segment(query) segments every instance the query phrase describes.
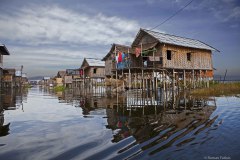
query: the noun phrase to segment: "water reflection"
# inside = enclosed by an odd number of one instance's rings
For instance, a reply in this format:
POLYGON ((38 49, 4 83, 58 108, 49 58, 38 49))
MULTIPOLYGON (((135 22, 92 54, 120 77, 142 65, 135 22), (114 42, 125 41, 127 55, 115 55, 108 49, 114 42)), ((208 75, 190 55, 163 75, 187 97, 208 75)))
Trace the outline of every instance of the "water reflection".
POLYGON ((212 113, 216 110, 215 98, 200 98, 192 97, 187 93, 168 92, 160 94, 162 96, 157 96, 152 93, 144 93, 138 90, 131 90, 124 93, 111 96, 104 96, 85 94, 83 92, 74 90, 69 90, 63 93, 57 93, 60 103, 65 103, 75 105, 73 106, 82 108, 82 114, 86 117, 93 111, 100 108, 104 108, 106 112, 107 123, 106 128, 112 130, 113 134, 111 142, 114 143, 118 143, 128 137, 134 137, 135 141, 118 150, 118 154, 133 150, 136 146, 140 147, 137 152, 133 152, 126 157, 130 158, 139 156, 142 154, 146 154, 150 156, 160 152, 170 147, 174 146, 176 151, 183 146, 187 144, 194 145, 202 143, 210 137, 206 133, 205 137, 199 140, 196 136, 208 128, 211 128, 218 116, 211 117, 212 113))
POLYGON ((3 89, 1 90, 0 103, 0 137, 8 135, 9 133, 10 122, 3 122, 5 121, 4 116, 4 111, 9 110, 15 110, 19 108, 24 109, 23 106, 23 101, 25 101, 27 100, 27 96, 28 90, 25 90, 17 88, 18 89, 3 89))
POLYGON ((230 98, 228 102, 225 97, 217 99, 217 108, 214 98, 207 98, 191 97, 188 93, 166 92, 158 91, 159 94, 137 90, 130 90, 121 94, 110 95, 106 96, 96 92, 92 94, 88 92, 76 89, 55 93, 52 89, 35 87, 29 90, 28 98, 26 98, 28 92, 20 91, 5 91, 1 95, 1 131, 0 144, 1 148, 0 153, 0 159, 92 159, 177 159, 202 159, 203 156, 214 155, 220 155, 228 152, 232 159, 238 156, 238 151, 240 142, 238 138, 240 110, 240 98, 230 98))

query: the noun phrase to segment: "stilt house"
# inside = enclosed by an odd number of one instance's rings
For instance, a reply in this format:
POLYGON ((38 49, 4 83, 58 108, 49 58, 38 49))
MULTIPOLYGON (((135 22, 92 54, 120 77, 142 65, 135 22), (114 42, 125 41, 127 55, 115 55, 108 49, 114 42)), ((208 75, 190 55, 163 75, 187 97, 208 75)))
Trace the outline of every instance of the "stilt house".
POLYGON ((10 55, 10 54, 6 47, 4 46, 6 45, 0 44, 0 87, 1 87, 3 75, 3 67, 2 69, 3 65, 3 55, 10 55))
POLYGON ((123 45, 117 44, 113 44, 110 50, 107 54, 102 60, 103 61, 105 61, 105 76, 108 78, 110 78, 112 74, 112 72, 116 70, 116 69, 120 69, 127 68, 129 67, 130 57, 131 48, 132 47, 123 45), (120 54, 121 54, 121 58, 120 58, 118 58, 120 54), (122 61, 120 62, 118 62, 119 59, 122 61))
POLYGON ((189 73, 189 76, 198 77, 204 77, 213 78, 213 70, 212 55, 212 51, 219 51, 211 46, 198 40, 176 36, 144 29, 140 29, 132 44, 133 51, 134 49, 135 58, 131 59, 131 67, 139 68, 139 67, 147 69, 163 69, 167 71, 167 72, 178 73, 181 75, 189 73))
POLYGON ((16 70, 14 69, 3 69, 3 73, 2 84, 3 87, 7 87, 11 88, 15 87, 16 78, 15 74, 16 70))
POLYGON ((82 63, 81 68, 80 75, 82 75, 82 77, 87 78, 104 78, 105 76, 105 63, 102 61, 98 59, 90 58, 84 58, 83 62, 82 63))

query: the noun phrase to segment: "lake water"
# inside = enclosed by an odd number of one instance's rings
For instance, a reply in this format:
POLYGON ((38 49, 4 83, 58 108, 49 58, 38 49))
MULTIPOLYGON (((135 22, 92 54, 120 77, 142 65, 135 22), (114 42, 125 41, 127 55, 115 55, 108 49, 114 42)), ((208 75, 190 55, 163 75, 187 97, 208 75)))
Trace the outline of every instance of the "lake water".
POLYGON ((134 95, 139 92, 133 93, 130 91, 123 94, 110 97, 101 94, 95 95, 86 94, 83 97, 74 91, 70 91, 56 94, 46 89, 35 87, 25 91, 18 91, 12 90, 1 93, 0 136, 0 159, 5 160, 17 159, 24 160, 28 160, 37 159, 41 160, 48 159, 97 159, 177 159, 181 160, 194 159, 240 159, 240 124, 240 98, 236 97, 223 97, 204 99, 183 96, 183 98, 169 98, 167 103, 163 103, 156 100, 150 102, 151 96, 145 99, 143 103, 137 101, 134 95), (152 104, 150 105, 140 105, 142 104, 152 104))

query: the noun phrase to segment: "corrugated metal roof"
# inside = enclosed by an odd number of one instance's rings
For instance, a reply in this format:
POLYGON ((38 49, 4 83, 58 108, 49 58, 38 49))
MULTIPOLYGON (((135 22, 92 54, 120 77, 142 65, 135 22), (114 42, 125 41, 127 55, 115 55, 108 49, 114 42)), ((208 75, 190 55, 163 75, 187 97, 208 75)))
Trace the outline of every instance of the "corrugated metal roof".
POLYGON ((91 66, 97 66, 104 67, 105 66, 105 62, 98 59, 90 58, 86 58, 86 60, 90 67, 91 66))
POLYGON ((152 31, 144 29, 139 30, 141 31, 142 30, 149 34, 160 41, 160 42, 170 44, 181 46, 194 48, 210 50, 214 51, 218 51, 219 52, 218 50, 198 40, 187 38, 177 36, 173 35, 171 35, 163 33, 152 31))

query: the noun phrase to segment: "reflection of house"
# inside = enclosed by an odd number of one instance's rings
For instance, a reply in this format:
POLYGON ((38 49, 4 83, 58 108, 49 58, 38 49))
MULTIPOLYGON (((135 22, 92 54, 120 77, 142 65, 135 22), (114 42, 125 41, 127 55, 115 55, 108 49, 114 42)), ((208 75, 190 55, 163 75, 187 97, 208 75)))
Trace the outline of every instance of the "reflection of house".
POLYGON ((206 103, 212 101, 211 99, 206 100, 200 99, 188 99, 187 107, 182 109, 180 104, 174 107, 174 104, 171 104, 173 109, 171 109, 159 107, 151 107, 135 108, 130 111, 123 107, 112 109, 107 109, 106 112, 108 118, 107 120, 108 124, 106 127, 115 131, 112 142, 118 142, 127 137, 131 134, 136 140, 136 143, 144 143, 151 139, 151 143, 146 143, 142 147, 143 150, 148 149, 155 148, 153 152, 161 151, 163 149, 172 146, 170 145, 177 142, 176 146, 184 143, 188 143, 188 141, 181 142, 182 139, 187 137, 193 140, 195 135, 203 131, 208 128, 213 124, 217 117, 211 118, 211 114, 213 113, 217 106, 206 103), (196 102, 200 102, 206 104, 197 110, 194 109, 196 105, 192 105, 196 102), (168 137, 172 137, 171 141, 167 141, 168 137), (156 148, 157 145, 162 147, 156 148), (158 144, 162 143, 162 145, 158 144))
POLYGON ((0 44, 0 86, 1 88, 2 81, 3 71, 2 66, 3 68, 3 55, 10 55, 10 54, 6 47, 4 46, 6 45, 0 44))
POLYGON ((82 63, 81 68, 83 71, 83 76, 86 78, 104 78, 105 76, 105 65, 103 61, 97 59, 91 58, 84 58, 83 62, 82 63))
POLYGON ((11 89, 5 89, 1 90, 0 101, 0 137, 3 136, 5 136, 9 134, 9 127, 10 123, 4 125, 4 110, 14 110, 21 106, 22 106, 22 102, 27 96, 27 90, 23 90, 18 88, 15 88, 11 89))

